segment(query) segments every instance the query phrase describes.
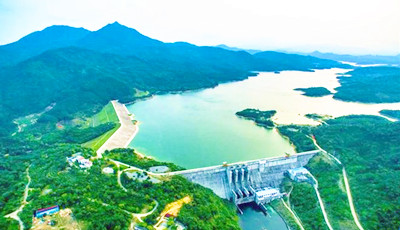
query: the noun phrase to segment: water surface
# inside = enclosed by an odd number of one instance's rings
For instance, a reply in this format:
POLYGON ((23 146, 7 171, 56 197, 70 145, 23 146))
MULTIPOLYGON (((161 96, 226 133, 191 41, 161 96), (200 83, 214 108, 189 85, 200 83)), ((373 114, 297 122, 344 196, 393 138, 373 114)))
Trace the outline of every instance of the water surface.
MULTIPOLYGON (((335 75, 349 70, 331 69, 312 72, 284 71, 279 74, 269 73, 261 73, 256 77, 252 77, 244 81, 222 84, 214 88, 182 93, 157 96, 128 106, 129 111, 136 115, 136 119, 140 121, 140 130, 130 145, 144 154, 152 156, 161 161, 170 161, 187 168, 193 168, 220 164, 225 161, 234 162, 282 155, 286 152, 294 152, 293 148, 288 141, 279 135, 276 130, 269 130, 257 126, 251 121, 235 117, 236 112, 248 108, 255 108, 263 110, 278 110, 273 120, 279 124, 306 124, 317 125, 318 123, 305 117, 306 113, 316 113, 335 117, 352 114, 366 114, 379 115, 380 109, 400 109, 400 103, 386 104, 368 104, 344 102, 333 99, 331 95, 317 98, 304 96, 298 91, 294 91, 295 88, 320 87, 325 87, 333 92, 339 85, 335 75)), ((243 210, 244 214, 240 216, 240 223, 243 229, 247 230, 268 229, 277 230, 286 229, 285 223, 276 212, 270 209, 270 217, 265 217, 263 213, 249 206, 245 206, 243 210)))
POLYGON ((243 213, 240 217, 240 226, 245 230, 286 230, 287 228, 286 224, 279 214, 274 210, 271 206, 267 205, 267 216, 259 209, 257 205, 250 203, 252 204, 241 205, 241 210, 242 208, 243 213))
POLYGON ((351 114, 366 114, 379 115, 379 109, 400 109, 400 103, 384 104, 365 104, 339 101, 332 98, 332 95, 321 97, 305 97, 298 91, 294 91, 295 88, 324 87, 332 91, 339 86, 336 74, 348 71, 341 69, 329 69, 312 72, 284 71, 279 74, 269 73, 261 73, 256 77, 252 77, 244 81, 222 84, 214 88, 176 94, 171 94, 156 96, 150 99, 138 102, 127 107, 140 122, 140 130, 130 145, 146 155, 152 156, 161 161, 170 161, 187 168, 192 168, 222 164, 222 162, 232 162, 256 159, 266 157, 280 156, 287 152, 294 152, 293 147, 274 130, 269 130, 256 126, 253 122, 239 118, 235 114, 236 112, 247 108, 255 108, 263 110, 277 110, 274 121, 280 124, 310 124, 315 125, 319 123, 304 117, 308 113, 316 113, 335 117, 351 114))

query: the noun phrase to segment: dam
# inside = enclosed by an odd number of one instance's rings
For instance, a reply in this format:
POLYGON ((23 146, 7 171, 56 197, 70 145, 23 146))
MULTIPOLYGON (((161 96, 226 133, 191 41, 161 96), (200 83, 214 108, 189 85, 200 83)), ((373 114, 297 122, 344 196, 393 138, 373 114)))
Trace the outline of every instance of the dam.
POLYGON ((315 150, 281 157, 267 158, 255 160, 239 162, 230 164, 179 171, 168 173, 170 175, 182 175, 190 181, 211 189, 219 197, 233 201, 237 205, 246 203, 255 202, 261 207, 272 200, 282 196, 278 189, 286 173, 290 169, 304 167, 313 156, 320 152, 320 150, 315 150))

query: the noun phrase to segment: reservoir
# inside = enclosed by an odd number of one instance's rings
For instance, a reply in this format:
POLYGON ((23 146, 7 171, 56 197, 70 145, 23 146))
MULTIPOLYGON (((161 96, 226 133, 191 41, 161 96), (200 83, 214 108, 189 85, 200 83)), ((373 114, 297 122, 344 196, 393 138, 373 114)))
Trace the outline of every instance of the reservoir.
MULTIPOLYGON (((312 72, 286 71, 279 73, 261 73, 257 76, 238 82, 221 84, 214 88, 175 94, 158 95, 148 99, 127 106, 129 111, 134 114, 139 123, 140 130, 130 145, 142 153, 153 157, 161 161, 168 161, 187 168, 193 168, 216 165, 233 162, 278 156, 283 156, 286 152, 291 153, 296 152, 288 140, 280 136, 276 129, 269 130, 255 125, 254 122, 237 117, 235 113, 247 108, 254 108, 262 110, 276 110, 277 112, 273 119, 277 124, 304 124, 317 125, 318 123, 305 117, 309 113, 316 113, 335 117, 352 114, 366 114, 379 115, 380 109, 395 109, 400 107, 400 103, 384 104, 368 104, 345 102, 333 99, 331 95, 320 97, 306 97, 294 88, 324 87, 334 92, 334 88, 338 87, 337 74, 349 71, 341 69, 329 69, 312 72)), ((241 217, 241 226, 245 229, 286 229, 286 226, 278 214, 270 211, 270 217, 265 217, 262 213, 247 207, 241 217)))

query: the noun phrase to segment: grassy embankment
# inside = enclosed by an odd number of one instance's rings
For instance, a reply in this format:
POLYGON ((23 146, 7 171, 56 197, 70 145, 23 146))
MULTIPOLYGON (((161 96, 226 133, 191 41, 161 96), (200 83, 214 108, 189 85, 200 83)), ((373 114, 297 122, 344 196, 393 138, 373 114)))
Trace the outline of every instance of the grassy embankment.
POLYGON ((117 124, 114 128, 106 132, 100 136, 83 144, 83 148, 84 147, 90 148, 96 151, 103 145, 120 126, 119 120, 117 115, 111 102, 109 102, 100 112, 94 115, 87 121, 90 127, 94 127, 98 125, 103 124, 110 122, 117 124))

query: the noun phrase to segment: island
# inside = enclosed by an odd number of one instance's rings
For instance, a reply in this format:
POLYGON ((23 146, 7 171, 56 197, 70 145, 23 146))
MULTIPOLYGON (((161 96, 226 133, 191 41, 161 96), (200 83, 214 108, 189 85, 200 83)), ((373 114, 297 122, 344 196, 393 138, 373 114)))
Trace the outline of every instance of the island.
POLYGON ((273 121, 270 119, 276 114, 276 110, 262 111, 255 109, 246 109, 236 113, 237 116, 241 117, 255 121, 256 124, 267 128, 271 128, 275 127, 275 125, 273 121))
POLYGON ((310 87, 308 88, 297 88, 293 90, 304 92, 303 93, 302 95, 312 97, 320 97, 330 95, 333 93, 324 87, 310 87))

